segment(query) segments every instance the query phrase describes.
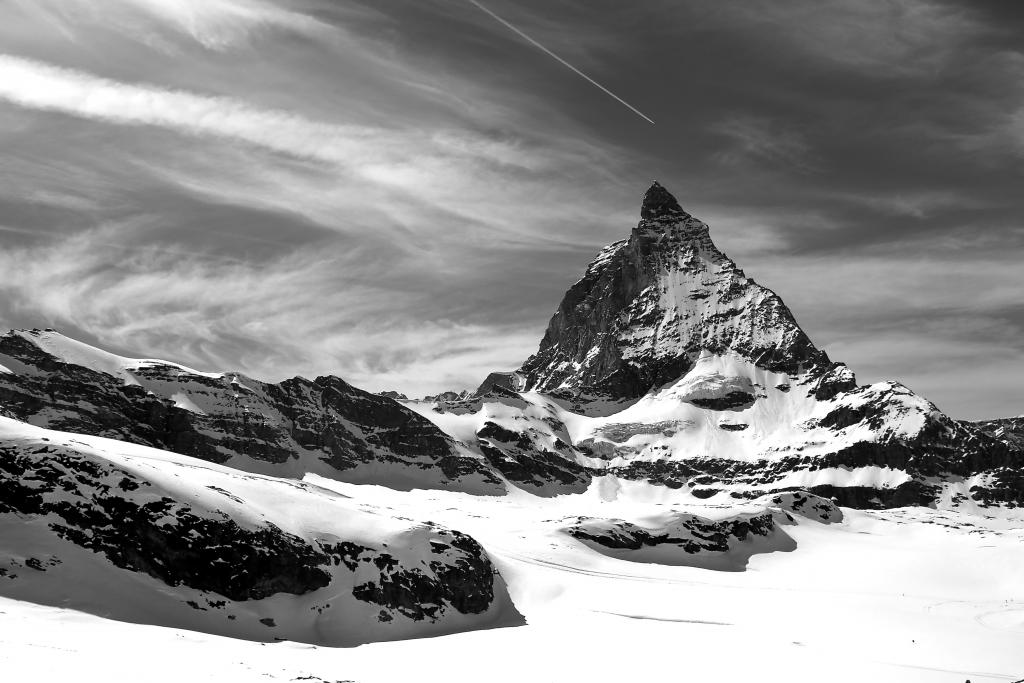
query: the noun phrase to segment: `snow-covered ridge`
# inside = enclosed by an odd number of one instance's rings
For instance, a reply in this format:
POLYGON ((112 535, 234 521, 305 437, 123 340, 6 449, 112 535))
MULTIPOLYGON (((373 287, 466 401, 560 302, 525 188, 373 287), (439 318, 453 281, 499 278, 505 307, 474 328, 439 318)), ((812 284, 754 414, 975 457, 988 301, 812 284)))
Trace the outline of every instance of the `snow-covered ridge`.
POLYGON ((336 377, 294 378, 274 385, 235 373, 198 372, 180 364, 151 359, 130 359, 105 352, 52 331, 12 332, 0 336, 0 362, 11 371, 0 375, 0 412, 38 426, 108 437, 174 451, 248 471, 299 478, 309 472, 331 474, 351 481, 381 483, 401 488, 448 485, 478 492, 500 492, 501 482, 467 452, 429 422, 390 399, 359 390, 336 377))
POLYGON ((519 623, 503 584, 483 550, 472 538, 429 522, 408 520, 306 482, 251 474, 177 454, 103 438, 51 431, 0 417, 0 585, 2 594, 42 604, 69 606, 118 619, 176 626, 237 637, 272 641, 278 638, 339 646, 519 623))
POLYGON ((80 366, 122 378, 127 383, 135 384, 140 383, 132 372, 143 368, 162 367, 176 370, 183 374, 216 379, 224 378, 224 373, 202 372, 177 363, 156 359, 129 358, 110 353, 66 336, 52 329, 12 330, 10 334, 16 334, 36 345, 47 353, 64 362, 80 366))

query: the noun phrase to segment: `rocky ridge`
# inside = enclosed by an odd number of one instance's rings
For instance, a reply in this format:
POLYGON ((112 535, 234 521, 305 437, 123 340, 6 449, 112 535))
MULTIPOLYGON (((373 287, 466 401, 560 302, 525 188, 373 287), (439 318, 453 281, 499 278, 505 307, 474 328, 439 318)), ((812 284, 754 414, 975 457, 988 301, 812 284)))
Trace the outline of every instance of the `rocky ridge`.
POLYGON ((396 487, 442 486, 476 492, 500 492, 504 487, 482 458, 460 446, 429 421, 390 398, 363 391, 332 375, 309 380, 298 376, 276 384, 258 381, 238 373, 205 373, 164 361, 129 359, 109 354, 66 337, 53 330, 16 330, 0 336, 0 393, 0 413, 40 427, 106 437, 159 448, 250 471, 297 477, 313 472, 348 481, 385 484, 396 487))

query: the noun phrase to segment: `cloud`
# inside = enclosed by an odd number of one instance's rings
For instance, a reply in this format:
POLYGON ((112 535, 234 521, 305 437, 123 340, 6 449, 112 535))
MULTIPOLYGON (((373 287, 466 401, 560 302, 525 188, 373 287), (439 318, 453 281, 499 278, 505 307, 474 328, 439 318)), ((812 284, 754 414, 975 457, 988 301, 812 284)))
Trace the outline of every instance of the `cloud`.
POLYGON ((945 66, 966 40, 983 28, 973 12, 961 5, 933 0, 799 0, 784 2, 769 0, 751 0, 715 8, 722 18, 747 22, 770 41, 783 40, 810 57, 869 72, 878 77, 905 76, 925 73, 945 66))
POLYGON ((260 264, 181 250, 140 239, 138 224, 107 225, 71 238, 0 252, 0 288, 7 302, 18 302, 49 323, 76 331, 126 353, 183 360, 200 367, 238 370, 274 380, 293 374, 317 374, 329 368, 360 385, 377 389, 397 386, 413 393, 473 385, 491 370, 505 365, 508 357, 529 343, 516 330, 423 317, 429 294, 396 296, 387 279, 376 280, 367 273, 344 272, 358 267, 358 257, 341 265, 334 255, 311 249, 298 250, 260 264))
MULTIPOLYGON (((315 121, 289 112, 260 109, 230 98, 205 96, 143 85, 128 84, 23 58, 0 55, 0 98, 23 107, 54 111, 115 124, 159 126, 192 135, 204 135, 228 138, 258 146, 271 151, 312 160, 367 168, 363 173, 384 175, 388 164, 401 159, 401 141, 382 137, 381 130, 363 126, 332 124, 315 121)), ((492 141, 482 144, 452 134, 430 138, 438 156, 472 157, 493 163, 528 166, 531 159, 511 146, 492 141)))
POLYGON ((791 167, 806 172, 815 170, 809 145, 799 132, 766 119, 752 116, 735 116, 713 124, 711 131, 728 139, 734 144, 730 149, 719 153, 719 160, 728 164, 737 164, 747 161, 765 161, 791 167))
POLYGON ((1019 302, 1024 301, 1024 282, 1013 274, 1019 271, 1019 243, 1015 249, 1008 244, 960 245, 941 244, 911 256, 912 248, 896 248, 883 253, 822 256, 776 256, 746 270, 748 275, 779 293, 812 339, 835 360, 847 362, 862 383, 891 379, 901 380, 959 418, 978 418, 1004 414, 1009 396, 1021 400, 1019 391, 1006 379, 1024 365, 1024 313, 1019 302))
POLYGON ((75 39, 83 26, 95 29, 114 29, 160 50, 173 50, 172 35, 188 38, 209 50, 221 51, 247 44, 253 36, 270 31, 285 31, 312 37, 325 37, 330 27, 305 14, 289 10, 262 0, 13 0, 14 9, 66 37, 75 39))
POLYGON ((231 144, 197 149, 159 149, 159 164, 136 158, 132 163, 168 181, 209 196, 294 210, 329 229, 362 229, 358 216, 362 209, 374 214, 384 208, 392 225, 413 225, 422 230, 426 218, 502 229, 497 238, 507 242, 528 226, 533 203, 546 177, 568 167, 597 165, 608 153, 569 140, 557 150, 546 150, 535 142, 501 136, 481 136, 466 130, 390 128, 321 122, 292 112, 255 107, 241 100, 116 81, 23 58, 0 55, 0 99, 33 110, 53 111, 114 126, 152 126, 182 135, 209 138, 231 144), (505 203, 519 207, 515 222, 500 206, 505 203), (259 152, 279 157, 260 161, 252 157, 259 152), (345 213, 358 219, 351 227, 345 213))
MULTIPOLYGON (((392 55, 386 69, 370 72, 385 92, 393 79, 440 86, 424 96, 422 87, 401 94, 397 109, 387 95, 358 89, 364 61, 346 61, 357 113, 349 109, 328 66, 336 62, 337 41, 301 46, 302 63, 325 61, 292 87, 310 87, 311 97, 278 98, 287 107, 267 107, 268 92, 245 81, 211 77, 210 63, 175 62, 194 77, 189 89, 160 86, 174 71, 148 54, 126 61, 122 74, 141 64, 152 79, 128 80, 20 56, 0 55, 0 111, 34 135, 0 133, 8 154, 0 162, 0 173, 13 181, 0 189, 0 202, 19 237, 36 231, 36 240, 5 240, 0 285, 6 293, 0 315, 15 324, 52 325, 129 354, 164 355, 204 367, 236 367, 262 377, 335 372, 361 385, 422 393, 476 385, 490 370, 514 367, 535 349, 552 304, 605 238, 594 234, 594 224, 615 228, 616 209, 608 183, 620 151, 579 134, 563 136, 554 118, 544 127, 523 127, 520 115, 456 73, 435 72, 392 55), (473 109, 439 117, 435 101, 453 105, 452 94, 472 94, 473 109), (566 257, 576 265, 562 273, 566 257)), ((268 65, 264 75, 293 78, 295 54, 268 65)), ((622 202, 622 223, 633 220, 631 203, 622 202)))

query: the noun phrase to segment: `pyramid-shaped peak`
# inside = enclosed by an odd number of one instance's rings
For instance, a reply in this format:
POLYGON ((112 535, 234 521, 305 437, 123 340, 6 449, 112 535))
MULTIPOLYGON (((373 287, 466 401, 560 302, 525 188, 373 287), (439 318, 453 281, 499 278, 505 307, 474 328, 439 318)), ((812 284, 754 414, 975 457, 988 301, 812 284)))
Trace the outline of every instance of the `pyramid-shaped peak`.
POLYGON ((644 195, 641 210, 641 218, 647 220, 663 218, 679 218, 687 216, 674 196, 655 179, 644 195))

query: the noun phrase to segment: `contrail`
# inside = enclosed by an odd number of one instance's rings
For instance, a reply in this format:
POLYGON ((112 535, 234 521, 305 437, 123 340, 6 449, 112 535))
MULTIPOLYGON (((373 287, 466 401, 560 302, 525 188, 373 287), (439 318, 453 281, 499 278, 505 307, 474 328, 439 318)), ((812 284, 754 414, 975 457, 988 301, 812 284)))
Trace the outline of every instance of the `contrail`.
POLYGON ((539 49, 565 66, 645 120, 652 124, 656 123, 636 108, 589 76, 556 54, 509 22, 486 7, 476 0, 466 0, 471 4, 489 15, 497 21, 539 49))

